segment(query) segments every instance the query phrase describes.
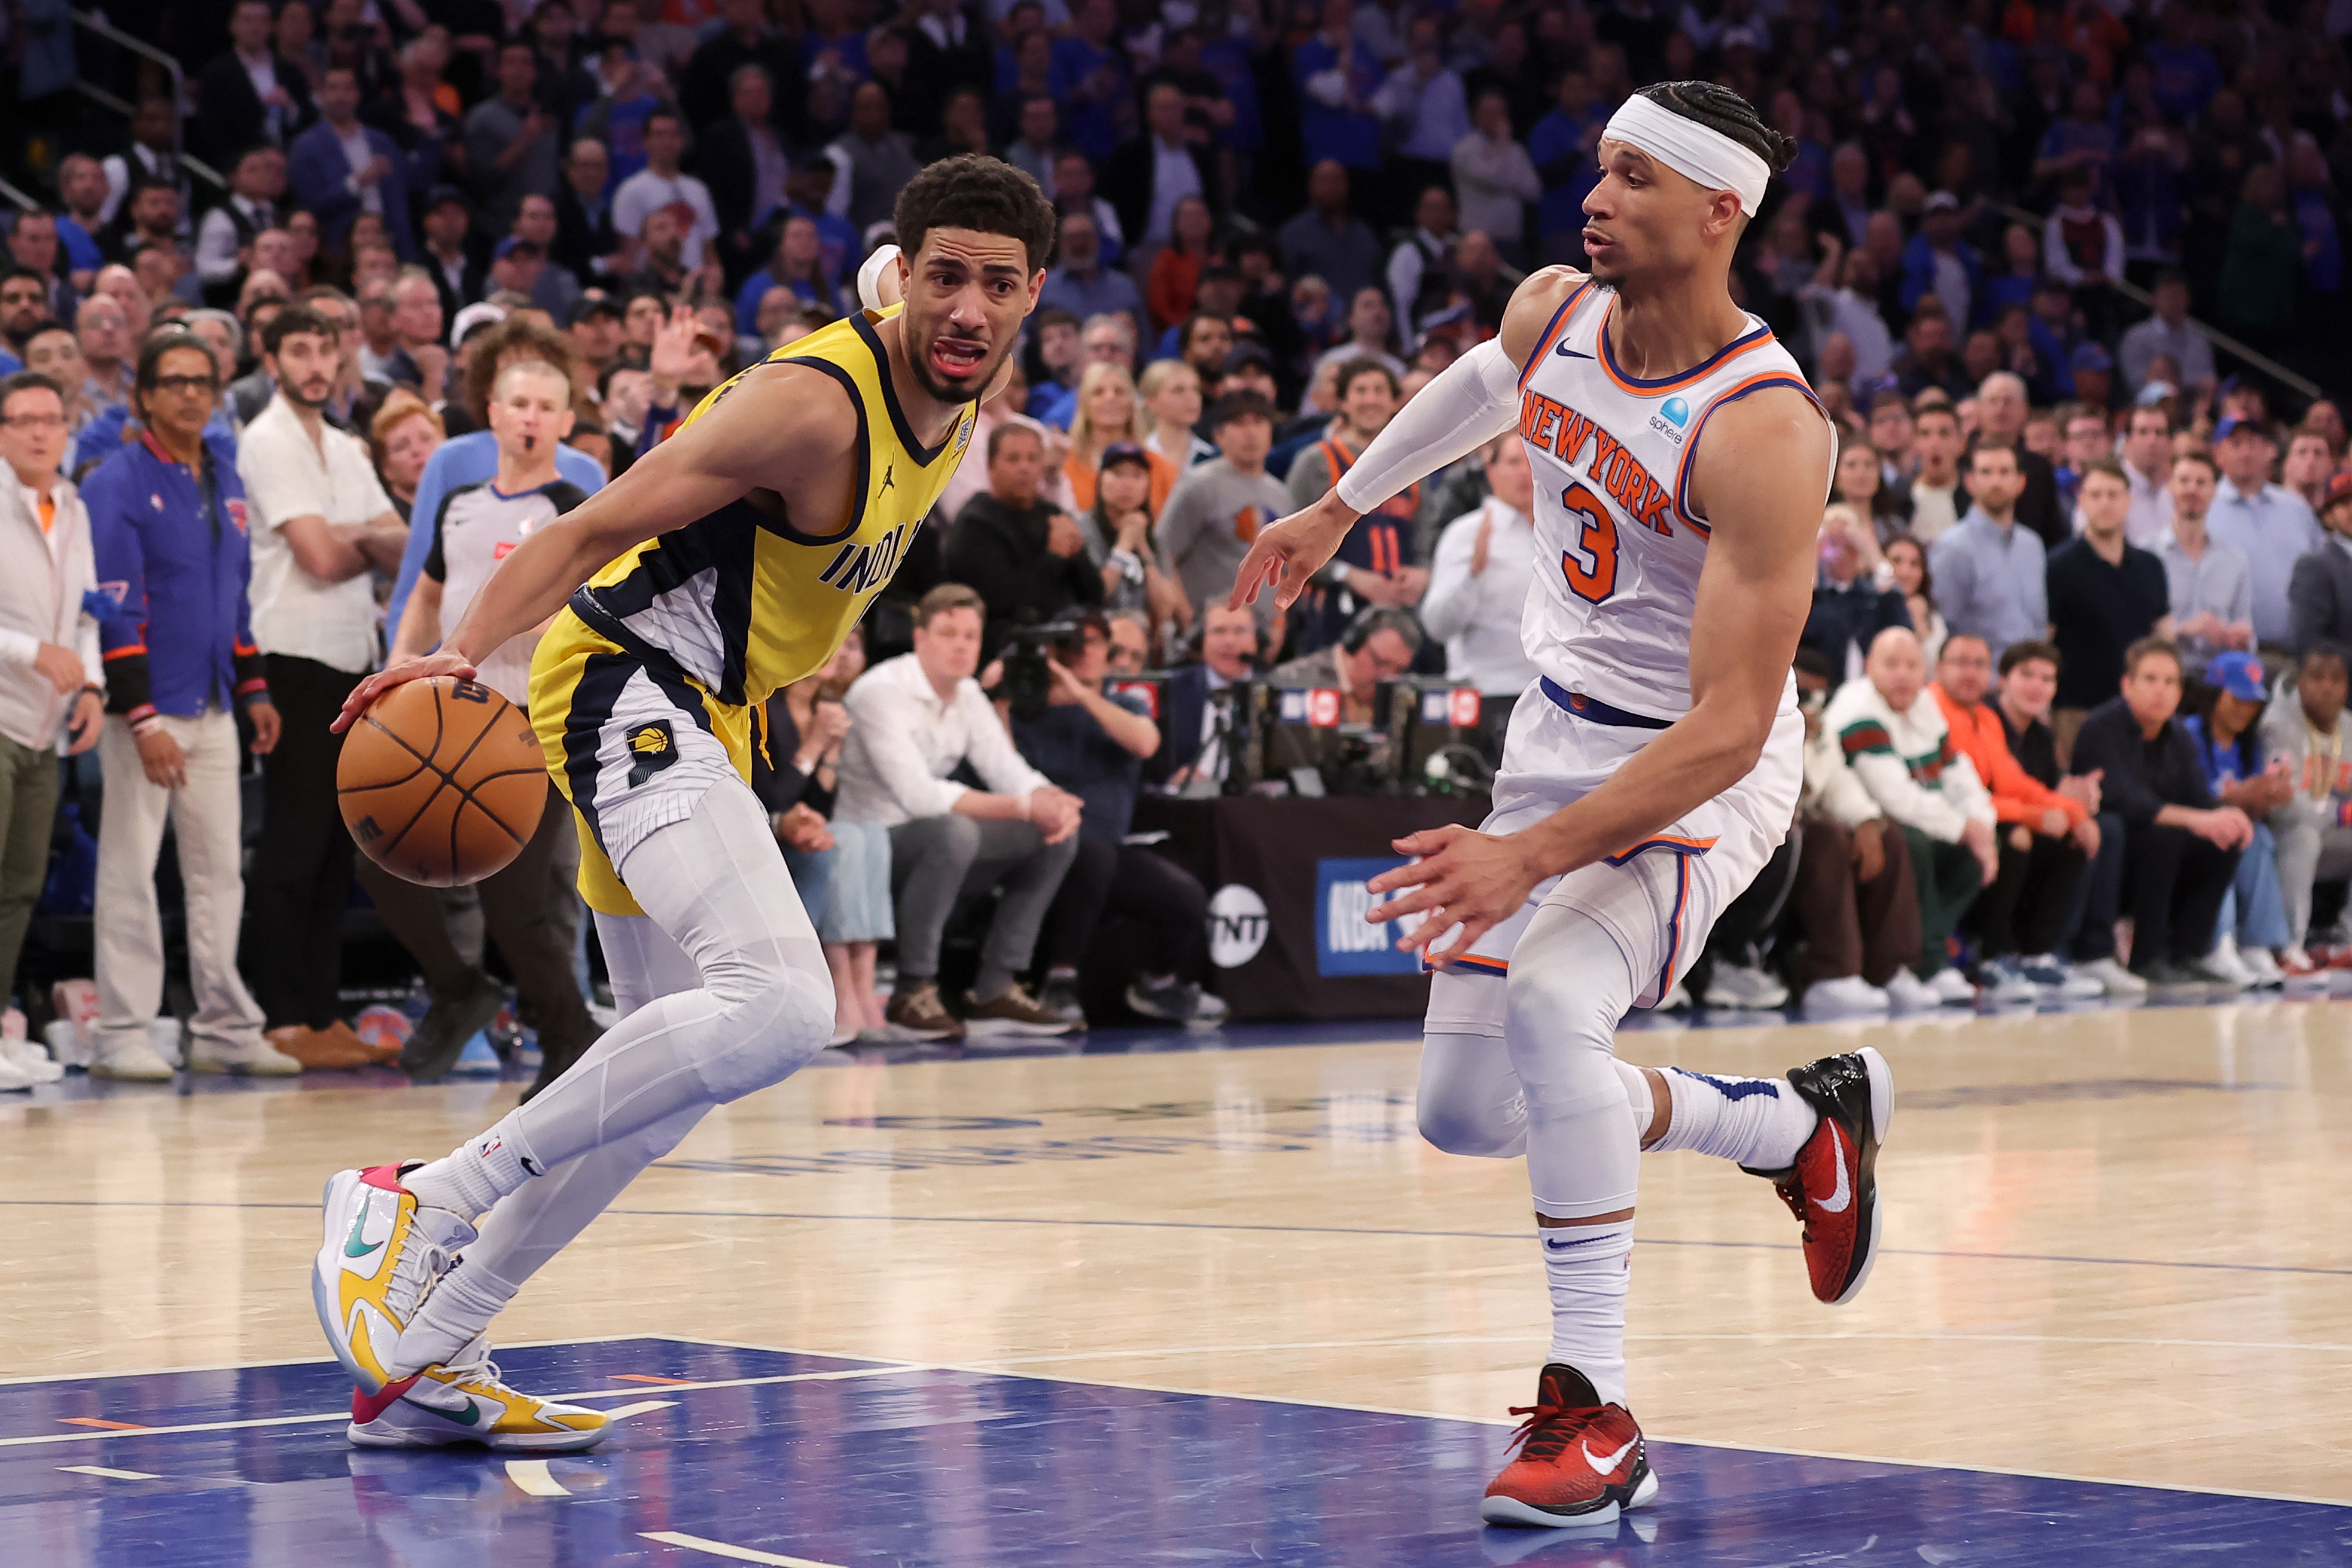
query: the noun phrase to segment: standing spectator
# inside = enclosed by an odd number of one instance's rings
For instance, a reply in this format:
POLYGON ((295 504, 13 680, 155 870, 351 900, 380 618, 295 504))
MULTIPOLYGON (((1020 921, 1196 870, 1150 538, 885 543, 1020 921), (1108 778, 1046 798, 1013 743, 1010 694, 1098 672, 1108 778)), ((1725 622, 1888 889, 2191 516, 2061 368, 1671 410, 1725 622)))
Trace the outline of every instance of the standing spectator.
POLYGON ((1198 979, 1206 972, 1207 893, 1191 874, 1154 849, 1127 843, 1144 763, 1160 747, 1160 732, 1138 698, 1108 696, 1101 688, 1108 668, 1108 627, 1098 614, 1087 613, 1075 636, 1059 639, 1049 652, 1052 686, 1043 713, 1012 719, 1013 743, 1045 777, 1083 802, 1076 851, 1044 924, 1041 956, 1046 967, 1040 1009, 1086 1028, 1078 978, 1090 953, 1110 953, 1128 960, 1113 983, 1122 982, 1126 1006, 1143 1016, 1176 1022, 1222 1019, 1223 1004, 1203 995, 1198 979))
POLYGON ((1051 96, 1066 109, 1065 122, 1068 141, 1097 165, 1108 159, 1119 142, 1133 131, 1134 111, 1130 67, 1118 38, 1119 16, 1116 0, 1080 0, 1070 9, 1071 31, 1053 41, 1048 86, 1051 96))
POLYGON ((1118 145, 1104 166, 1104 184, 1113 194, 1122 231, 1132 246, 1165 246, 1174 239, 1178 204, 1189 197, 1199 199, 1213 214, 1225 204, 1216 180, 1215 161, 1203 143, 1191 140, 1186 124, 1186 103, 1181 88, 1163 80, 1149 88, 1144 103, 1145 127, 1140 134, 1118 145))
POLYGON ((1451 168, 1459 198, 1463 230, 1484 233, 1512 265, 1524 265, 1528 256, 1524 240, 1526 206, 1543 198, 1543 185, 1527 149, 1513 138, 1507 101, 1499 90, 1480 93, 1475 111, 1475 130, 1455 143, 1451 152, 1451 168))
POLYGON ((2352 646, 2352 473, 2332 476, 2323 492, 2319 516, 2326 531, 2326 543, 2296 559, 2290 580, 2291 648, 2299 656, 2323 642, 2339 647, 2352 646))
POLYGON ((131 354, 132 339, 121 304, 109 295, 95 295, 83 301, 75 319, 79 349, 89 376, 80 394, 94 414, 125 405, 133 371, 131 354))
POLYGON ((1152 325, 1164 331, 1193 313, 1204 271, 1213 264, 1212 255, 1213 218, 1206 202, 1191 194, 1179 201, 1168 239, 1152 259, 1146 284, 1152 325))
MULTIPOLYGON (((1595 97, 1590 73, 1573 67, 1559 75, 1557 106, 1535 123, 1528 137, 1527 150, 1544 186, 1538 211, 1539 263, 1574 265, 1581 256, 1582 200, 1597 182, 1597 145, 1609 114, 1595 97)), ((1840 235, 1851 244, 1859 244, 1859 228, 1851 236, 1840 235)), ((1856 148, 1855 162, 1866 171, 1866 162, 1856 148)))
POLYGON ((2003 371, 1986 376, 1979 385, 1977 396, 1979 429, 1976 441, 2006 440, 2014 447, 2020 473, 2019 490, 2011 501, 2017 520, 2039 537, 2045 549, 2055 548, 2072 535, 2069 520, 2060 509, 2054 466, 2051 459, 2024 446, 2023 435, 2030 411, 2027 384, 2017 375, 2003 371))
POLYGON ((1825 509, 1820 538, 1820 564, 1811 609, 1799 644, 1820 653, 1837 673, 1840 683, 1862 675, 1868 651, 1880 632, 1894 626, 1915 630, 1903 591, 1883 581, 1874 569, 1881 558, 1869 526, 1850 504, 1833 503, 1825 509))
POLYGON ((194 265, 208 303, 224 305, 233 300, 250 260, 250 249, 256 235, 277 226, 288 181, 288 156, 281 149, 264 143, 247 149, 232 166, 228 198, 210 210, 198 226, 194 265))
POLYGON ((1424 188, 1416 204, 1414 228, 1391 250, 1384 273, 1394 310, 1410 321, 1423 313, 1423 287, 1429 288, 1428 308, 1441 308, 1452 287, 1447 276, 1454 252, 1462 240, 1453 194, 1441 183, 1424 188))
POLYGON ((1472 131, 1463 80, 1445 62, 1440 46, 1438 18, 1422 15, 1408 24, 1410 43, 1397 51, 1393 66, 1370 98, 1369 107, 1380 117, 1390 146, 1381 184, 1391 212, 1402 212, 1402 197, 1444 179, 1454 147, 1472 131))
MULTIPOLYGON (((1414 523, 1423 487, 1415 482, 1367 515, 1349 531, 1330 560, 1314 574, 1315 601, 1300 629, 1300 646, 1309 652, 1337 640, 1364 606, 1410 608, 1419 603, 1429 581, 1429 570, 1419 564, 1414 523)), ((1396 413, 1399 380, 1383 363, 1367 357, 1343 361, 1337 380, 1340 415, 1294 461, 1286 482, 1290 511, 1303 510, 1334 486, 1396 413)))
POLYGON ((336 808, 335 774, 342 738, 327 729, 352 689, 378 662, 377 618, 369 571, 395 570, 406 533, 358 440, 322 419, 343 370, 332 324, 305 306, 293 306, 274 316, 264 334, 264 362, 277 388, 268 408, 244 430, 236 461, 252 523, 252 627, 273 701, 283 716, 281 739, 263 758, 265 831, 270 851, 255 862, 245 968, 268 1023, 271 1044, 306 1066, 351 1066, 371 1055, 337 1014, 343 913, 348 903, 353 845, 336 808))
POLYGON ((2127 413, 2120 459, 2131 493, 2131 503, 2126 516, 2126 533, 2132 545, 2151 550, 2170 526, 2173 513, 2169 485, 2172 457, 2169 417, 2160 406, 2136 406, 2127 413))
POLYGON ((1381 164, 1381 119, 1371 107, 1383 73, 1374 52, 1357 44, 1352 29, 1353 0, 1321 0, 1321 29, 1293 47, 1290 73, 1300 99, 1300 128, 1305 157, 1312 164, 1330 163, 1359 173, 1377 172, 1381 164))
MULTIPOLYGON (((1477 509, 1449 522, 1439 538, 1420 615, 1426 632, 1445 643, 1447 678, 1475 685, 1487 704, 1507 706, 1538 677, 1520 636, 1521 613, 1537 570, 1532 523, 1534 475, 1524 444, 1515 434, 1497 438, 1482 454, 1489 494, 1477 509)), ((1488 719, 1485 725, 1490 734, 1502 734, 1501 722, 1488 719)))
POLYGON ((978 668, 984 606, 971 588, 950 582, 931 591, 915 609, 914 652, 875 665, 848 693, 851 729, 841 762, 837 821, 878 823, 890 831, 899 977, 885 1017, 905 1038, 937 1039, 991 1034, 1055 1035, 1070 1032, 1072 1023, 1042 1009, 1017 983, 1032 961, 1039 927, 1076 852, 1081 804, 1022 758, 972 674, 978 668), (960 899, 1003 888, 982 949, 980 971, 961 1021, 944 1008, 938 992, 939 946, 949 916, 960 899), (949 780, 948 774, 968 762, 989 788, 978 790, 949 780))
POLYGON ((1945 942, 1978 894, 1998 875, 1991 801, 1971 762, 1954 747, 1941 707, 1924 692, 1925 672, 1914 633, 1897 627, 1882 632, 1871 647, 1864 676, 1846 683, 1831 700, 1822 723, 1836 737, 1849 766, 1886 816, 1903 830, 1920 907, 1922 946, 1916 972, 1942 1002, 1969 1002, 1975 995, 1965 976, 1948 966, 1945 942))
MULTIPOLYGON (((467 166, 473 178, 481 227, 490 235, 508 234, 525 193, 554 195, 557 186, 558 127, 534 99, 539 69, 536 51, 527 38, 517 37, 502 46, 496 59, 497 93, 473 107, 464 120, 464 144, 467 166)), ((429 201, 428 207, 439 205, 437 197, 429 201)))
MULTIPOLYGON (((2001 718, 1986 701, 1994 667, 1981 638, 1957 633, 1946 641, 1932 691, 1945 716, 1955 750, 1969 759, 1990 795, 1996 821, 1998 871, 1970 910, 1966 923, 1979 938, 1979 980, 1992 1001, 2032 999, 2045 993, 2083 999, 2105 993, 2097 979, 2069 974, 2055 954, 2074 910, 2077 887, 2100 846, 2097 824, 2082 800, 2061 793, 2027 772, 2012 754, 2001 718)), ((2043 651, 2047 645, 2028 642, 2015 646, 2043 651)))
POLYGON ((907 135, 892 129, 892 100, 888 90, 878 82, 861 83, 852 97, 849 128, 830 145, 846 162, 849 187, 845 216, 861 235, 874 225, 889 220, 898 193, 919 171, 907 135))
MULTIPOLYGON (((1165 570, 1181 583, 1196 621, 1211 603, 1223 603, 1233 590, 1234 575, 1258 532, 1290 510, 1286 487, 1265 470, 1265 460, 1272 444, 1273 409, 1264 397, 1244 392, 1220 398, 1208 416, 1220 457, 1185 471, 1159 518, 1159 544, 1165 570)), ((1260 594, 1255 607, 1262 632, 1272 627, 1275 612, 1271 594, 1260 594)))
POLYGON ((1901 301, 1905 309, 1913 311, 1923 298, 1932 295, 1942 302, 1948 319, 1956 334, 1975 319, 1973 302, 1981 282, 1981 262, 1975 248, 1961 237, 1962 224, 1958 200, 1952 192, 1939 190, 1928 194, 1922 210, 1919 231, 1904 249, 1901 301))
MULTIPOLYGON (((2129 650, 2121 694, 2091 712, 2074 742, 2073 765, 2078 772, 2098 774, 2105 810, 2119 820, 2125 839, 2123 899, 2135 922, 2131 971, 2151 985, 2232 984, 2231 978, 2203 963, 2241 852, 2252 839, 2253 826, 2241 810, 2214 802, 2195 743, 2175 720, 2181 692, 2180 657, 2169 643, 2148 638, 2129 650)), ((2086 920, 2113 915, 2093 899, 2086 920)))
POLYGON ((2223 480, 2215 491, 2206 526, 2213 539, 2240 550, 2252 568, 2252 624, 2257 643, 2265 647, 2286 647, 2294 632, 2287 591, 2295 561, 2324 545, 2326 537, 2304 498, 2270 479, 2277 448, 2266 427, 2252 418, 2224 417, 2215 430, 2215 447, 2223 480))
MULTIPOLYGON (((34 371, 18 371, 0 381, 0 523, 7 569, 0 571, 0 984, 13 988, 22 945, 47 873, 59 786, 58 743, 62 732, 69 756, 89 750, 101 737, 103 685, 99 628, 85 599, 96 587, 89 515, 74 484, 58 470, 68 440, 64 396, 56 383, 34 371)), ((152 1059, 128 1064, 125 1076, 158 1077, 152 1059)), ((90 1070, 100 1077, 110 1072, 110 1058, 100 1058, 90 1070)))
POLYGON ((1799 868, 1789 907, 1805 944, 1795 960, 1793 977, 1808 1018, 1933 1009, 1943 998, 1913 972, 1921 950, 1918 901, 1910 873, 1908 842, 1845 763, 1839 739, 1823 727, 1823 708, 1834 683, 1827 659, 1801 646, 1794 673, 1806 731, 1799 814, 1799 868))
POLYGON ((612 220, 617 234, 635 242, 644 239, 646 217, 657 210, 669 209, 677 214, 683 237, 677 259, 689 275, 701 267, 705 246, 718 239, 720 231, 709 188, 699 178, 679 172, 686 143, 683 121, 677 112, 659 109, 646 118, 644 128, 646 165, 621 182, 613 197, 612 220))
POLYGON ((625 256, 626 245, 614 227, 609 193, 610 157, 603 141, 583 136, 572 141, 562 163, 562 182, 554 193, 558 231, 550 254, 585 285, 599 283, 625 267, 614 267, 615 258, 625 256))
POLYGON ((2153 291, 2154 314, 2123 332, 2117 354, 2126 389, 2136 397, 2149 382, 2149 365, 2159 356, 2168 357, 2179 366, 2185 384, 2179 389, 2199 404, 2210 395, 2217 379, 2210 343, 2204 333, 2188 321, 2190 293, 2186 276, 2175 268, 2158 272, 2153 291))
POLYGON ((1283 224, 1276 235, 1285 271, 1295 279, 1311 274, 1323 279, 1335 298, 1354 298, 1360 290, 1380 281, 1381 256, 1380 245, 1370 227, 1349 213, 1350 174, 1346 164, 1328 157, 1313 163, 1307 183, 1308 208, 1283 224))
POLYGON ((2083 532, 2050 554, 2047 563, 2047 612, 2061 660, 2056 707, 2061 738, 2071 738, 2074 722, 2118 687, 2126 649, 2155 632, 2171 612, 2168 569, 2161 559, 2129 543, 2124 531, 2130 490, 2119 465, 2105 457, 2088 464, 2083 471, 2079 505, 2083 532))
POLYGON ((1039 496, 1044 471, 1043 444, 1036 432, 1025 424, 1005 423, 990 433, 987 454, 990 488, 963 504, 945 549, 943 563, 950 579, 973 589, 988 609, 981 657, 994 660, 1018 623, 1053 622, 1073 606, 1097 606, 1105 595, 1100 573, 1087 557, 1083 533, 1073 517, 1039 496))
MULTIPOLYGON (((559 477, 555 455, 572 424, 570 379, 553 364, 527 361, 507 365, 494 384, 487 413, 499 465, 493 479, 451 489, 416 531, 430 533, 429 552, 390 652, 394 660, 425 655, 460 620, 503 556, 532 532, 580 504, 585 493, 559 477)), ((557 885, 576 877, 579 851, 571 811, 551 780, 541 813, 516 859, 477 885, 485 925, 512 975, 539 1034, 543 1061, 525 1100, 552 1082, 593 1043, 596 1035, 572 971, 572 920, 555 903, 557 885)), ((416 960, 426 979, 432 1004, 402 1048, 401 1065, 415 1082, 432 1082, 446 1075, 472 1035, 493 1020, 504 1000, 504 988, 457 955, 439 892, 402 880, 369 861, 359 866, 359 875, 392 933, 416 960)), ((535 632, 525 632, 481 657, 477 679, 520 707, 527 706, 535 632)))
POLYGON ((2306 425, 2292 432, 2281 472, 2281 484, 2303 498, 2315 515, 2324 503, 2328 483, 2335 470, 2336 461, 2328 435, 2324 430, 2306 425))
MULTIPOLYGON (((188 121, 200 134, 195 150, 216 164, 226 164, 236 152, 263 141, 284 149, 311 120, 310 91, 303 70, 277 54, 273 37, 274 16, 268 0, 237 0, 229 14, 230 49, 208 62, 196 76, 196 111, 188 121)), ((168 160, 172 129, 168 117, 163 122, 163 148, 168 160)), ((134 142, 143 141, 134 122, 134 142)))
POLYGON ((1983 437, 1971 456, 1968 482, 1973 505, 1958 525, 1930 546, 1929 561, 1937 584, 1937 604, 1954 633, 1973 632, 1995 649, 2043 636, 2048 629, 2046 559, 2042 538, 2020 523, 2013 510, 2023 486, 2016 447, 2000 437, 1983 437))
POLYGON ((740 277, 753 261, 753 237, 786 201, 790 170, 790 153, 774 123, 772 79, 767 68, 755 62, 737 66, 726 89, 732 113, 705 125, 698 147, 698 164, 709 193, 719 234, 724 236, 724 259, 730 277, 740 277))
POLYGON ((2216 488, 2217 470, 2211 458, 2201 451, 2188 451, 2171 460, 2169 491, 2172 507, 2172 524, 2154 551, 2166 567, 2173 638, 2188 657, 2201 661, 2230 649, 2250 650, 2254 647, 2252 571, 2244 551, 2214 539, 2208 534, 2208 514, 2216 488))
POLYGON ((85 486, 96 573, 120 599, 100 628, 110 713, 100 753, 107 789, 99 834, 93 967, 99 994, 96 1057, 108 1077, 168 1078, 147 1033, 163 1004, 167 958, 153 877, 166 820, 172 823, 185 904, 187 956, 195 1000, 187 1060, 194 1071, 278 1075, 299 1072, 301 1065, 263 1039, 264 1016, 236 967, 244 905, 237 711, 253 725, 253 750, 265 757, 278 741, 279 725, 250 629, 248 526, 239 476, 204 436, 223 385, 218 366, 205 344, 186 332, 166 331, 151 338, 139 357, 133 398, 145 434, 102 463, 85 486))
POLYGON ((2254 165, 2243 176, 2241 197, 2231 218, 2220 277, 2220 314, 2223 325, 2258 349, 2276 350, 2294 323, 2303 256, 2302 243, 2279 166, 2267 162, 2254 165))
POLYGON ((2295 793, 2268 821, 2276 838, 2276 870, 2290 931, 2290 946, 2280 960, 2289 973, 2303 972, 2315 956, 2308 954, 2313 883, 2352 876, 2352 755, 2348 755, 2341 720, 2347 690, 2347 653, 2339 644, 2315 642, 2301 654, 2293 688, 2275 698, 2262 722, 2262 741, 2272 757, 2284 759, 2295 793))
POLYGON ((703 125, 717 121, 722 102, 741 111, 738 97, 746 67, 758 67, 770 88, 769 107, 761 115, 774 131, 785 130, 798 118, 799 85, 808 78, 793 39, 769 25, 768 6, 760 0, 720 0, 719 26, 697 45, 679 78, 678 102, 698 110, 703 125), (773 101, 779 88, 786 94, 784 102, 773 101))
POLYGON ((459 312, 480 301, 486 290, 487 274, 484 260, 469 239, 470 211, 462 193, 453 187, 441 186, 430 193, 420 218, 425 243, 421 265, 437 294, 441 321, 454 326, 459 312))
POLYGON ((404 259, 414 254, 405 157, 388 132, 361 124, 357 116, 360 96, 358 81, 352 71, 340 67, 326 71, 318 87, 320 122, 295 139, 290 151, 292 189, 298 199, 314 214, 321 229, 320 239, 329 249, 342 252, 355 220, 364 212, 380 217, 396 252, 404 259))

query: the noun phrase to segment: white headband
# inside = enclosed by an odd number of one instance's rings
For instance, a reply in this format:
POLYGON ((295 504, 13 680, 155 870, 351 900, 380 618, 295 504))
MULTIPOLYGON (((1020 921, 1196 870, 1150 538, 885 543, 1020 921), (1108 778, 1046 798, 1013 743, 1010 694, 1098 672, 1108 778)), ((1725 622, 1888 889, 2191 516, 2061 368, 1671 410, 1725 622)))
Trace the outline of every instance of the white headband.
POLYGON ((1604 139, 1622 141, 1709 190, 1729 190, 1738 196, 1743 212, 1752 219, 1759 210, 1771 173, 1764 159, 1720 132, 1669 110, 1638 93, 1618 107, 1603 132, 1604 139))

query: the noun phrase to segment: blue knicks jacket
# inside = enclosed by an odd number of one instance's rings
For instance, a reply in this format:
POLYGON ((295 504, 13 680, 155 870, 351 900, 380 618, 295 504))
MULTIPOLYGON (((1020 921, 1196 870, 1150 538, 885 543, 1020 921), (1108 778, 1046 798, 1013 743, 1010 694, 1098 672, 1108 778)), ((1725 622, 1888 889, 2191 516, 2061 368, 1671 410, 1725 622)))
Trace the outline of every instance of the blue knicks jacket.
POLYGON ((248 593, 250 570, 247 506, 235 467, 207 444, 204 474, 175 461, 144 432, 93 471, 81 490, 89 512, 99 593, 110 602, 100 626, 110 709, 135 724, 153 714, 196 716, 208 706, 268 700, 262 659, 250 632, 248 593))

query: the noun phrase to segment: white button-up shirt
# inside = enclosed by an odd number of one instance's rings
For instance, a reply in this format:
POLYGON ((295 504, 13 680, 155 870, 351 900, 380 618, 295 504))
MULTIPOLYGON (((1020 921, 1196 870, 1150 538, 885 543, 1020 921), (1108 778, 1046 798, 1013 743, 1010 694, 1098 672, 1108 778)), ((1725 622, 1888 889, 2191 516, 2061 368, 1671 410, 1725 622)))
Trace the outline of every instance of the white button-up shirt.
POLYGON ((1478 509, 1448 524, 1434 551, 1430 582, 1420 611, 1424 628, 1445 643, 1448 678, 1472 684, 1486 696, 1516 696, 1536 678, 1538 671, 1527 655, 1521 630, 1525 607, 1536 570, 1531 520, 1492 495, 1478 509), (1492 522, 1485 570, 1473 576, 1472 564, 1480 528, 1492 522))
POLYGON ((2206 521, 2210 538, 2231 547, 2246 557, 2252 575, 2252 621, 2258 643, 2284 645, 2291 640, 2293 624, 2286 593, 2295 560, 2324 545, 2326 536, 2307 503, 2297 494, 2277 484, 2267 484, 2251 495, 2240 490, 2233 482, 2224 478, 2217 487, 2206 521))
POLYGON ((322 423, 320 442, 314 444, 293 407, 280 392, 242 433, 236 463, 252 519, 251 622, 256 643, 263 652, 307 658, 348 674, 363 674, 374 667, 378 651, 378 614, 370 571, 336 582, 322 582, 300 568, 282 530, 288 519, 316 515, 331 525, 365 524, 394 508, 370 462, 365 445, 348 434, 322 423))
POLYGON ((1020 756, 994 708, 975 679, 962 679, 950 700, 940 699, 913 653, 872 666, 848 693, 845 703, 853 723, 839 766, 835 814, 842 822, 894 825, 950 813, 968 790, 947 776, 967 759, 993 792, 1020 798, 1052 782, 1020 756))

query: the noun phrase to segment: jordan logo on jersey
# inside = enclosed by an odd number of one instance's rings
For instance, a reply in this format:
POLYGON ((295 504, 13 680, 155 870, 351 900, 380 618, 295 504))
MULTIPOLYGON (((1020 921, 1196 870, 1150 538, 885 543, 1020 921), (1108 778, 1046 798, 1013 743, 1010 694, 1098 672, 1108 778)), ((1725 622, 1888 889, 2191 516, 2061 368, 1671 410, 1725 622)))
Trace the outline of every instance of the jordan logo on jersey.
POLYGON ((1594 450, 1586 474, 1635 521, 1666 538, 1675 536, 1666 516, 1673 507, 1673 496, 1620 441, 1590 417, 1531 389, 1524 394, 1518 432, 1531 446, 1550 454, 1572 468, 1588 445, 1594 450))
POLYGON ((867 593, 887 581, 897 565, 913 525, 902 524, 872 544, 845 543, 818 576, 818 580, 845 592, 867 593))

